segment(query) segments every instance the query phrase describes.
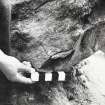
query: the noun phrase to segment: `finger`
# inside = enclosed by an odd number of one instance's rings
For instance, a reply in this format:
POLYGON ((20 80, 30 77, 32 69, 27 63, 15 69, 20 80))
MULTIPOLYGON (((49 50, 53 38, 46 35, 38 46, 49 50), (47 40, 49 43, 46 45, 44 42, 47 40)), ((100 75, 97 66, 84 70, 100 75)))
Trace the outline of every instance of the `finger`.
POLYGON ((29 72, 30 73, 35 71, 36 70, 30 67, 24 66, 24 65, 17 71, 22 72, 29 72))
POLYGON ((18 82, 26 84, 32 84, 33 83, 31 79, 29 78, 27 78, 20 74, 18 74, 16 80, 16 82, 18 82))
POLYGON ((32 67, 30 62, 24 61, 23 60, 23 64, 29 67, 32 67))

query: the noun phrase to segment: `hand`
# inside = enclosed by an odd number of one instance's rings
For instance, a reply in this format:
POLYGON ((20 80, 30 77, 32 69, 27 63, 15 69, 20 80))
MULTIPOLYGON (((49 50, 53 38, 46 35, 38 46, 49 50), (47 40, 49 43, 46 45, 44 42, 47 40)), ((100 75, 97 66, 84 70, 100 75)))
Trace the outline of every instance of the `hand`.
POLYGON ((27 72, 31 74, 32 72, 33 74, 33 70, 35 73, 35 70, 31 67, 26 65, 26 63, 24 64, 19 61, 19 60, 14 57, 5 55, 3 55, 2 58, 2 60, 0 60, 0 68, 3 73, 4 73, 8 80, 12 81, 13 82, 18 82, 22 83, 29 84, 33 83, 31 79, 32 78, 26 78, 26 77, 22 75, 22 73, 27 72))

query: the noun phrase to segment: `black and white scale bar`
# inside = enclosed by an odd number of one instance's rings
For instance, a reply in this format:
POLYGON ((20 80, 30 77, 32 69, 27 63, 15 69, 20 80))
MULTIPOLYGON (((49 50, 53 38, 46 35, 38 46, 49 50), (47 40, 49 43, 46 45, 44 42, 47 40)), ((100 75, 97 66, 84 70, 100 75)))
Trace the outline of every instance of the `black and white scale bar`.
POLYGON ((39 81, 44 81, 42 82, 46 81, 50 82, 51 81, 64 81, 67 79, 65 78, 69 76, 66 75, 70 72, 59 71, 57 72, 36 72, 32 73, 31 77, 32 81, 38 82, 39 81))

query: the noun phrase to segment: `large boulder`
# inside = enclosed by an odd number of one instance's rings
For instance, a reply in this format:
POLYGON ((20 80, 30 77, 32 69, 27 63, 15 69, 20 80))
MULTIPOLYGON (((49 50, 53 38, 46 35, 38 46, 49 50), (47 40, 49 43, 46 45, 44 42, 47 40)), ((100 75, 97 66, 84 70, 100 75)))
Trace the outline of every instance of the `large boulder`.
MULTIPOLYGON (((40 0, 36 1, 32 0, 28 2, 27 1, 21 4, 18 4, 14 6, 12 18, 13 18, 13 27, 12 31, 11 46, 13 50, 11 53, 12 53, 12 55, 16 56, 21 60, 27 60, 32 62, 33 67, 40 68, 44 63, 46 61, 52 56, 59 53, 64 52, 69 52, 65 55, 69 55, 70 51, 70 50, 74 49, 74 46, 76 46, 81 42, 82 38, 81 39, 80 37, 80 42, 78 40, 80 36, 83 37, 82 36, 87 29, 82 29, 84 28, 83 26, 84 22, 89 22, 88 18, 90 13, 92 13, 92 9, 95 5, 96 1, 91 1, 91 2, 87 0, 71 0, 73 1, 67 0, 60 0, 62 1, 51 0, 43 1, 45 0, 40 0)), ((78 58, 79 61, 82 58, 78 58)))

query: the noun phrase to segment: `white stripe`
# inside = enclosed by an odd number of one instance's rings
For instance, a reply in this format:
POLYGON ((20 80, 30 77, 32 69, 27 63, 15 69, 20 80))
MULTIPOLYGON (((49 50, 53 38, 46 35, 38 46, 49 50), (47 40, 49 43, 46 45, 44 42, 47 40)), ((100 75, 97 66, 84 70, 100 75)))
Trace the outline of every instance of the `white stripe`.
POLYGON ((46 73, 45 74, 45 81, 52 81, 52 73, 50 72, 46 73))
POLYGON ((58 81, 65 81, 65 76, 66 78, 65 72, 61 71, 59 71, 58 74, 59 74, 58 81))
POLYGON ((33 72, 31 75, 31 80, 35 82, 35 81, 39 81, 39 73, 37 72, 33 72))

